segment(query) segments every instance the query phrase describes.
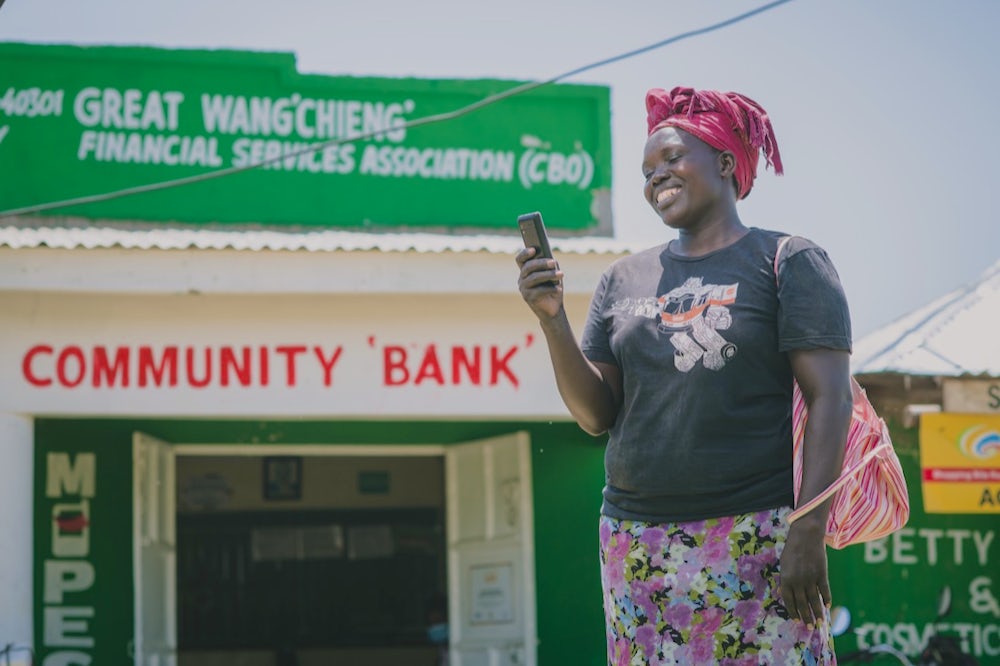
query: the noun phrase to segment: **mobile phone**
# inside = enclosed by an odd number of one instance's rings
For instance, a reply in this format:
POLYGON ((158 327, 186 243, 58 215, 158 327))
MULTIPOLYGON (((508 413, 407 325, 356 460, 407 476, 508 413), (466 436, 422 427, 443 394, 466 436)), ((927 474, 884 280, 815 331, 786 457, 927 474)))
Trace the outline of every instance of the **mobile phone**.
POLYGON ((553 258, 553 256, 544 225, 540 212, 532 212, 518 216, 518 224, 525 247, 533 247, 537 250, 534 258, 553 258))

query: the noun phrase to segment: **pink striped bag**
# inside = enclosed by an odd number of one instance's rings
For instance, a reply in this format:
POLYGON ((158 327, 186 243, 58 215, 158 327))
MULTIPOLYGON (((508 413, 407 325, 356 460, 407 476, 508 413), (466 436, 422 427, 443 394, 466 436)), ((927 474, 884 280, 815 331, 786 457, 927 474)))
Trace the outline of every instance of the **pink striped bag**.
MULTIPOLYGON (((905 480, 885 423, 876 413, 864 390, 852 376, 853 412, 846 443, 842 472, 838 479, 815 498, 800 506, 798 500, 802 477, 803 443, 808 414, 804 398, 797 382, 793 386, 793 465, 795 509, 789 516, 790 524, 834 496, 826 528, 825 543, 836 549, 884 537, 903 527, 909 516, 909 498, 905 480)), ((783 237, 779 242, 774 262, 774 272, 777 280, 779 254, 790 237, 783 237)))

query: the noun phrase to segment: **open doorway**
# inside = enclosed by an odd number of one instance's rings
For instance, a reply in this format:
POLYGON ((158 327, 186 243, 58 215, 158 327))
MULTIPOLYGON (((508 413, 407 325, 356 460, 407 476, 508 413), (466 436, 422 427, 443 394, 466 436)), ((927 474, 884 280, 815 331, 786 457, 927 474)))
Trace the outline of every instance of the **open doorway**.
POLYGON ((256 445, 173 445, 136 432, 133 441, 135 542, 135 662, 144 666, 309 666, 346 664, 436 666, 447 663, 534 666, 537 640, 530 454, 528 436, 522 432, 488 439, 442 446, 256 445))
POLYGON ((179 455, 176 462, 177 486, 176 558, 178 666, 310 666, 314 664, 405 664, 436 666, 441 663, 441 632, 434 627, 447 621, 447 558, 443 456, 282 455, 179 455))

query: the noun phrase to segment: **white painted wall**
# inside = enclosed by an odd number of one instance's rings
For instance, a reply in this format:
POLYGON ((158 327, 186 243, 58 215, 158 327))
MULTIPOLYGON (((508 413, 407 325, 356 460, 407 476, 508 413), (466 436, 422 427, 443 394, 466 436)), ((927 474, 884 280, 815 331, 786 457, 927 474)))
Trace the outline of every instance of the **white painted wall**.
MULTIPOLYGON (((556 390, 548 352, 535 319, 517 295, 454 295, 370 294, 321 296, 33 294, 0 292, 0 310, 8 319, 0 330, 0 411, 41 415, 116 415, 359 418, 569 418, 556 390), (159 380, 139 361, 145 348, 158 366, 170 347, 176 352, 177 384, 171 387, 169 371, 159 380), (457 348, 468 360, 480 355, 478 380, 464 370, 453 376, 457 348), (249 373, 243 380, 231 365, 227 379, 222 376, 220 356, 227 349, 249 373), (101 357, 111 367, 120 353, 127 371, 96 373, 101 357), (206 378, 207 357, 211 358, 211 378, 203 388, 196 385, 206 378), (190 349, 193 370, 189 377, 187 357, 190 349)), ((581 322, 586 310, 586 298, 571 296, 573 310, 581 322)))
MULTIPOLYGON (((39 291, 125 293, 229 293, 272 294, 439 293, 516 295, 517 269, 513 253, 481 252, 282 251, 222 250, 179 250, 103 248, 93 249, 10 248, 0 246, 0 291, 39 291)), ((603 270, 620 254, 567 253, 556 256, 567 276, 566 293, 591 295, 603 270)))
MULTIPOLYGON (((301 251, 0 248, 0 310, 5 316, 0 332, 0 411, 41 415, 301 416, 338 417, 568 418, 555 389, 547 352, 536 320, 516 293, 517 270, 511 253, 472 251, 301 251), (189 348, 202 365, 207 351, 215 357, 215 381, 193 389, 180 362, 178 387, 140 386, 138 355, 145 346, 160 360, 165 348, 176 347, 181 362, 189 348), (256 377, 246 385, 220 385, 219 355, 224 347, 240 355, 249 347, 256 377), (95 347, 112 356, 124 348, 129 356, 130 386, 93 377, 95 347), (483 355, 481 381, 453 381, 453 349, 483 355), (288 382, 288 358, 277 347, 305 345, 307 350, 295 359, 296 382, 288 382), (432 345, 440 370, 425 363, 432 345), (264 381, 260 354, 268 356, 268 381, 264 381), (68 379, 61 383, 58 368, 62 354, 68 379), (89 367, 79 375, 81 357, 89 367)), ((618 255, 566 253, 558 257, 566 276, 567 306, 579 333, 598 276, 618 255)))
MULTIPOLYGON (((23 415, 0 412, 0 517, 0 523, 3 527, 4 543, 0 551, 0 585, 2 596, 0 603, 0 648, 11 642, 18 646, 29 646, 33 644, 32 598, 33 572, 32 568, 33 538, 32 520, 33 490, 33 424, 31 419, 23 415)), ((10 664, 28 664, 27 653, 17 651, 10 664)))

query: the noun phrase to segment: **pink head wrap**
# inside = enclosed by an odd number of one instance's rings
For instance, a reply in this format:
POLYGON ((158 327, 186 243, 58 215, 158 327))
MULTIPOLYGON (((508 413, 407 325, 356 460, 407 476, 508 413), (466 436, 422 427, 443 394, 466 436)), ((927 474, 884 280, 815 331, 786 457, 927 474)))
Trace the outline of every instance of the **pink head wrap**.
POLYGON ((760 151, 762 148, 767 162, 779 176, 784 173, 773 129, 766 111, 756 102, 738 93, 711 91, 697 91, 691 88, 676 87, 670 92, 657 88, 648 91, 646 97, 648 136, 668 125, 684 130, 718 150, 732 152, 736 159, 735 177, 738 185, 738 198, 743 199, 750 193, 756 175, 760 151))

